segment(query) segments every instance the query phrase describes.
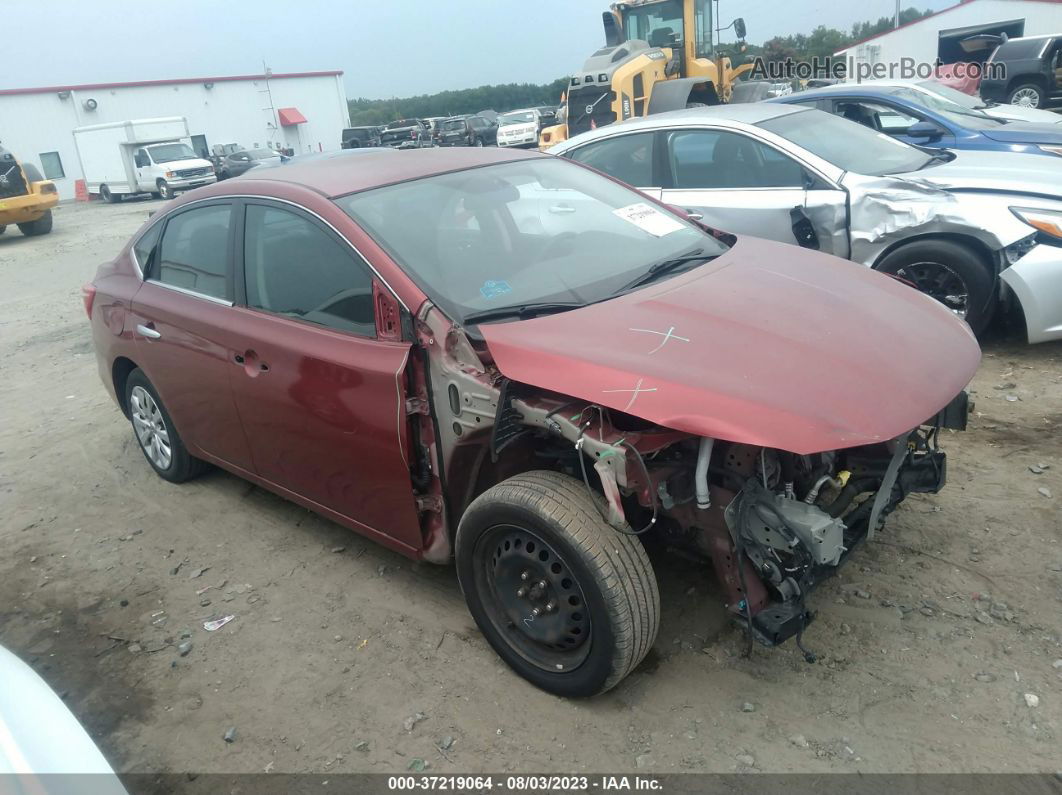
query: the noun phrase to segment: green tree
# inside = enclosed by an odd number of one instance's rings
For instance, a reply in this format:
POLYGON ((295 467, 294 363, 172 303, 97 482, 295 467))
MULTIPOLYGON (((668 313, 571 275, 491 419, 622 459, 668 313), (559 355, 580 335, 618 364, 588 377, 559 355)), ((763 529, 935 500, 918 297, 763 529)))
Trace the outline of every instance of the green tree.
POLYGON ((502 112, 522 107, 557 105, 568 84, 568 78, 560 78, 548 84, 516 84, 487 85, 468 89, 445 91, 434 94, 402 98, 382 99, 359 98, 348 100, 351 122, 354 126, 381 125, 397 119, 448 116, 491 110, 502 112))

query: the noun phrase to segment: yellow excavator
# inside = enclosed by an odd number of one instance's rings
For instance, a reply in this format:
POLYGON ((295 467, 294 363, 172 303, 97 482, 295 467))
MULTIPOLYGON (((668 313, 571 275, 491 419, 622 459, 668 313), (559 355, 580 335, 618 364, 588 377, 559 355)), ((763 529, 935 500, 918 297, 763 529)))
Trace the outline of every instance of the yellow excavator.
MULTIPOLYGON (((629 0, 612 4, 603 15, 606 44, 586 61, 581 71, 572 76, 562 104, 564 122, 541 130, 539 144, 543 149, 580 133, 612 122, 690 106, 725 103, 731 100, 735 81, 754 67, 751 63, 732 69, 730 59, 718 52, 713 35, 723 29, 714 29, 713 0, 629 0)), ((742 47, 746 31, 743 19, 737 18, 725 28, 733 27, 742 47)))

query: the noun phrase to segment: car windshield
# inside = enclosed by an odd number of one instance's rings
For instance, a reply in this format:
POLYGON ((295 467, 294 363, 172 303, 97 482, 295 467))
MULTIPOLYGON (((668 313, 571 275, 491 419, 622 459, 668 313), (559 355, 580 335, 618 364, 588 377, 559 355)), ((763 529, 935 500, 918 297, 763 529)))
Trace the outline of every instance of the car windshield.
POLYGON ((197 159, 198 155, 187 144, 181 143, 173 143, 149 147, 148 150, 154 163, 160 164, 187 159, 197 159))
POLYGON ((653 43, 653 32, 660 30, 665 30, 678 35, 678 40, 682 41, 683 21, 683 4, 677 0, 667 0, 661 2, 627 8, 625 14, 625 31, 627 40, 641 40, 653 43))
POLYGON ((578 165, 563 160, 543 158, 495 165, 438 175, 341 197, 336 202, 392 256, 421 288, 455 320, 502 307, 552 302, 579 305, 607 299, 658 264, 693 253, 706 260, 727 250, 725 245, 702 229, 649 203, 646 197, 578 165))
POLYGON ((979 109, 985 107, 983 100, 970 95, 934 80, 918 81, 918 85, 926 91, 930 92, 950 101, 966 109, 970 110, 979 109))
POLYGON ((458 130, 463 130, 467 122, 463 119, 452 119, 446 121, 441 124, 441 129, 449 131, 458 130))
POLYGON ((927 165, 933 157, 923 151, 863 125, 819 110, 809 109, 759 122, 757 126, 772 132, 846 171, 877 176, 914 171, 927 165))
POLYGON ((1003 122, 996 120, 980 111, 966 108, 945 97, 935 94, 930 94, 908 87, 894 87, 889 90, 891 94, 933 111, 961 126, 970 129, 986 129, 999 127, 1003 122))
POLYGON ((533 122, 535 118, 533 111, 524 111, 522 112, 512 112, 500 115, 498 121, 498 125, 503 126, 511 124, 533 122))

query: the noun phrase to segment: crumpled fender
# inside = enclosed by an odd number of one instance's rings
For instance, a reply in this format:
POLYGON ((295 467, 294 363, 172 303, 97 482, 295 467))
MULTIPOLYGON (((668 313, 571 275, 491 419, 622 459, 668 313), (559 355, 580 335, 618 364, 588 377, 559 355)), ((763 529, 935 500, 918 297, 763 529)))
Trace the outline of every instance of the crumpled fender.
POLYGON ((1035 200, 1015 196, 1010 202, 1007 195, 947 190, 927 182, 894 177, 870 178, 846 185, 850 194, 851 214, 850 231, 852 260, 872 266, 886 249, 899 242, 919 235, 940 234, 956 234, 976 239, 995 253, 1034 232, 1006 209, 1010 205, 1040 204, 1035 200))

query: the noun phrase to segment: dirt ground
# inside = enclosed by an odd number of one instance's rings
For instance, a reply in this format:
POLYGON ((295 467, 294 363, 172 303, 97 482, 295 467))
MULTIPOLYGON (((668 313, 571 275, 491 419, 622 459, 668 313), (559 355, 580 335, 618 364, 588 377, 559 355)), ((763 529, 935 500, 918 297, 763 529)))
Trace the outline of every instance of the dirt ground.
POLYGON ((1056 771, 1062 760, 1062 343, 1028 347, 1003 338, 988 342, 973 388, 977 414, 968 433, 945 433, 950 482, 942 495, 909 498, 881 534, 811 598, 820 615, 804 637, 820 661, 808 666, 791 643, 742 658, 743 637, 725 622, 709 567, 665 552, 654 555, 663 602, 660 636, 646 661, 617 689, 592 701, 564 701, 534 689, 503 666, 472 624, 451 569, 414 564, 294 505, 218 470, 182 487, 165 483, 145 463, 129 427, 100 384, 79 289, 161 202, 143 201, 116 205, 61 205, 52 235, 30 239, 9 228, 0 245, 0 642, 28 661, 65 699, 119 772, 403 772, 424 759, 430 772, 1056 771), (237 618, 216 632, 204 632, 203 621, 231 613, 237 618), (191 652, 177 652, 187 633, 191 652))

